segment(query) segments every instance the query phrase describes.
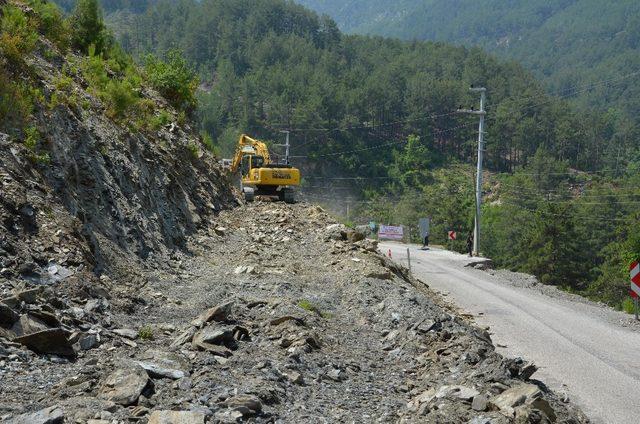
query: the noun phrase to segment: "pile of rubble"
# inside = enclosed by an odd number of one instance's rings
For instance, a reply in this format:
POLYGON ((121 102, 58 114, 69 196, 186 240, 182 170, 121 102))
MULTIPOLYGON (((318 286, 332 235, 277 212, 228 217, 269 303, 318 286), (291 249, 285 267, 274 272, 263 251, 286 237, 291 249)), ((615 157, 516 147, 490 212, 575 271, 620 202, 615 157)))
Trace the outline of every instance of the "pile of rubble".
MULTIPOLYGON (((376 252, 376 243, 334 221, 317 206, 257 203, 221 213, 211 224, 210 231, 190 240, 188 255, 174 254, 165 267, 147 272, 149 283, 135 294, 141 300, 135 308, 111 308, 110 323, 94 322, 85 330, 67 334, 74 355, 40 354, 15 341, 3 343, 0 352, 1 419, 33 423, 77 422, 106 423, 364 422, 559 423, 584 423, 588 420, 565 399, 561 399, 532 378, 536 366, 521 360, 505 359, 496 353, 487 332, 458 317, 441 302, 424 283, 411 277, 407 270, 376 252)), ((73 331, 65 327, 73 307, 56 309, 57 322, 45 320, 46 291, 15 296, 30 299, 12 312, 3 309, 3 326, 11 320, 15 333, 22 322, 73 331)))

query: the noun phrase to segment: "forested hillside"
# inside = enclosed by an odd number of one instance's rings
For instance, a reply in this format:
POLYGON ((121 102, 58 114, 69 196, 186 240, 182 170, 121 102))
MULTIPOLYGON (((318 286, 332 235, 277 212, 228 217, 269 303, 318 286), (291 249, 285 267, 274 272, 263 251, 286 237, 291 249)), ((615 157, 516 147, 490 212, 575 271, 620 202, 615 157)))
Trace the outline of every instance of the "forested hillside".
POLYGON ((633 0, 606 2, 595 0, 482 0, 478 1, 466 0, 447 1, 435 0, 402 0, 393 2, 364 0, 339 1, 331 0, 299 0, 298 2, 336 19, 341 29, 353 33, 373 34, 410 39, 446 41, 471 46, 480 46, 503 57, 517 60, 545 82, 551 92, 572 94, 578 104, 606 109, 614 106, 622 115, 637 116, 640 109, 640 91, 637 87, 640 77, 640 3, 633 0), (597 84, 594 88, 574 90, 575 85, 597 84), (603 80, 612 80, 610 84, 599 84, 603 80))
POLYGON ((330 17, 319 17, 303 7, 279 0, 162 1, 140 15, 123 10, 109 16, 110 25, 126 50, 133 52, 140 62, 152 65, 149 53, 167 57, 170 63, 179 63, 182 54, 202 78, 197 112, 203 131, 220 153, 229 155, 241 131, 272 141, 282 140, 281 130, 291 130, 294 162, 302 168, 306 189, 340 202, 344 192, 355 193, 362 204, 357 216, 363 219, 413 224, 419 215, 430 214, 434 219, 434 241, 444 241, 444 229, 455 229, 465 235, 472 227, 473 205, 471 164, 475 159, 477 120, 454 112, 460 105, 477 107, 478 98, 467 90, 471 83, 488 87, 487 168, 495 174, 486 185, 488 223, 482 249, 503 266, 534 273, 544 281, 586 293, 619 306, 625 297, 625 262, 640 251, 633 229, 638 227, 637 207, 640 203, 637 185, 640 127, 622 113, 593 110, 576 111, 564 96, 549 96, 532 75, 516 63, 502 62, 478 48, 466 48, 431 42, 409 42, 342 34, 330 17), (576 276, 576 264, 589 263, 589 271, 576 276), (501 175, 517 171, 517 176, 501 175))
MULTIPOLYGON (((162 55, 173 49, 179 49, 197 69, 205 83, 212 83, 201 101, 202 126, 228 153, 238 131, 242 129, 270 139, 278 137, 278 129, 306 129, 295 134, 298 145, 304 144, 298 155, 314 155, 366 148, 377 142, 403 139, 411 133, 420 136, 433 153, 432 164, 441 164, 451 160, 468 160, 473 154, 474 129, 469 118, 452 113, 460 105, 475 105, 477 100, 466 91, 470 84, 485 84, 489 90, 490 117, 497 123, 489 125, 488 143, 490 168, 497 170, 509 170, 525 162, 542 145, 559 158, 568 160, 572 166, 593 170, 613 165, 610 158, 632 146, 637 130, 619 131, 611 137, 618 122, 616 116, 594 117, 592 122, 575 113, 561 101, 545 96, 542 87, 518 65, 501 63, 478 49, 466 49, 431 43, 411 43, 341 35, 332 19, 319 17, 307 10, 283 1, 187 1, 178 2, 164 1, 141 15, 119 14, 114 29, 125 47, 142 59, 148 51, 162 55), (361 127, 359 131, 342 131, 352 126, 361 127)), ((386 160, 375 151, 362 151, 340 157, 348 170, 359 172, 357 162, 372 176, 386 173, 386 160)))

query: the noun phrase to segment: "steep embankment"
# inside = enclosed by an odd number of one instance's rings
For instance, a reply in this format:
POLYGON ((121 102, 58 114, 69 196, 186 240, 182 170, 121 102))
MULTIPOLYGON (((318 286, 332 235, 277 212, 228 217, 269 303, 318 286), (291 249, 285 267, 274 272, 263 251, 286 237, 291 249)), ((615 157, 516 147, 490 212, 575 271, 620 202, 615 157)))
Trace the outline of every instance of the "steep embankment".
POLYGON ((0 62, 0 177, 0 299, 0 335, 40 352, 76 356, 70 345, 94 325, 109 326, 111 321, 110 305, 125 310, 136 304, 136 291, 146 283, 145 267, 161 266, 173 251, 186 249, 186 237, 206 227, 213 216, 236 202, 227 181, 216 164, 216 159, 201 148, 200 136, 157 93, 143 85, 137 94, 138 106, 147 110, 146 115, 113 113, 113 106, 121 97, 118 92, 109 98, 101 97, 87 77, 100 71, 114 87, 118 76, 97 57, 85 57, 64 49, 41 33, 47 18, 21 2, 5 4, 2 0, 0 62), (136 124, 130 116, 157 121, 157 125, 136 124))

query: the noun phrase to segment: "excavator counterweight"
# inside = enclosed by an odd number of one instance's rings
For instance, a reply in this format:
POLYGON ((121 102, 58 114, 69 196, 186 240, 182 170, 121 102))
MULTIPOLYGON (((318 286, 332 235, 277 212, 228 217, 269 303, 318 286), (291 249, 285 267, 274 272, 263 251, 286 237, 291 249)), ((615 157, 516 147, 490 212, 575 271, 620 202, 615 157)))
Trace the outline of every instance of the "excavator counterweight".
POLYGON ((276 197, 287 203, 295 203, 295 197, 294 188, 300 184, 300 171, 288 164, 278 164, 272 162, 267 145, 263 142, 243 134, 239 140, 235 155, 230 166, 230 171, 234 174, 239 172, 242 190, 246 201, 250 202, 254 200, 255 196, 265 196, 276 197))

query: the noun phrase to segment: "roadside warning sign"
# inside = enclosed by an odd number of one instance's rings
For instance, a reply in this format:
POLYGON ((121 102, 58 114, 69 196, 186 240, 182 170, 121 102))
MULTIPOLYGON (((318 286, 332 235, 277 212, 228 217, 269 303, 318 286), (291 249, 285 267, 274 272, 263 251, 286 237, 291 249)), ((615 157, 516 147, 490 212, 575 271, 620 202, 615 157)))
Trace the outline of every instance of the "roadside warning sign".
POLYGON ((454 231, 448 231, 448 239, 451 240, 456 240, 457 238, 457 233, 454 231))
POLYGON ((632 292, 633 292, 640 297, 640 264, 638 261, 634 261, 630 266, 630 276, 631 282, 630 287, 632 292))

